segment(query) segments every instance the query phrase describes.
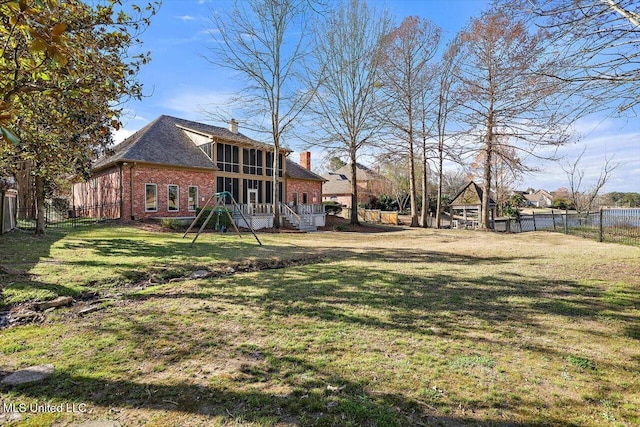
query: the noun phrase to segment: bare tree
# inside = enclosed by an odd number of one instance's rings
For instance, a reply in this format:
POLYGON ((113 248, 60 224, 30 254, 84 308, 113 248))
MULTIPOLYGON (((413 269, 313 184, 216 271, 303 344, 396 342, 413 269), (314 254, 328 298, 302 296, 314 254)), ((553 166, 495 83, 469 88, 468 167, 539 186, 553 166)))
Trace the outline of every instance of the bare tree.
POLYGON ((391 183, 391 187, 392 195, 396 202, 400 211, 405 211, 410 201, 410 183, 409 170, 406 157, 396 157, 382 156, 378 158, 378 162, 382 165, 382 173, 391 183))
POLYGON ((530 18, 550 35, 550 47, 557 56, 567 58, 563 61, 564 67, 552 75, 557 78, 576 85, 575 92, 581 94, 589 101, 590 106, 586 111, 609 109, 613 105, 621 112, 633 110, 640 102, 640 9, 636 0, 508 0, 506 7, 513 9, 520 8, 524 18, 530 18))
MULTIPOLYGON (((495 200, 499 217, 503 215, 508 196, 514 185, 521 179, 524 168, 514 148, 506 144, 496 145, 491 165, 492 173, 492 188, 494 189, 496 196, 495 200)), ((485 154, 483 150, 477 156, 474 162, 470 164, 471 173, 475 176, 482 177, 484 174, 484 166, 486 163, 484 157, 485 154)))
POLYGON ((611 177, 613 172, 622 164, 617 162, 613 162, 613 158, 605 157, 599 174, 594 183, 587 190, 583 190, 585 170, 579 166, 582 158, 586 151, 587 147, 585 146, 581 153, 574 162, 568 162, 561 166, 568 179, 569 185, 569 194, 575 208, 578 213, 587 213, 593 210, 597 199, 600 192, 611 177))
POLYGON ((441 216, 443 208, 442 204, 443 200, 443 187, 444 161, 447 156, 448 147, 446 143, 449 136, 447 131, 449 114, 452 112, 456 105, 452 96, 456 82, 455 77, 454 69, 459 47, 459 39, 457 37, 449 43, 436 67, 437 85, 435 97, 436 127, 437 148, 436 167, 438 174, 438 185, 436 211, 436 228, 441 228, 441 216))
MULTIPOLYGON (((556 64, 554 58, 546 54, 545 34, 542 30, 530 35, 525 23, 514 20, 510 15, 501 11, 493 11, 473 20, 460 35, 461 45, 456 75, 461 84, 461 94, 464 98, 464 105, 459 119, 468 126, 470 138, 475 139, 478 149, 484 154, 482 211, 480 229, 488 229, 490 216, 489 201, 492 185, 492 166, 493 158, 503 145, 513 147, 517 153, 540 158, 543 152, 539 147, 560 145, 568 140, 567 127, 573 116, 571 109, 565 109, 566 94, 562 82, 549 76, 554 74, 556 64)), ((513 163, 513 167, 524 166, 513 163)))
POLYGON ((356 162, 361 149, 373 143, 380 131, 382 124, 376 115, 379 84, 382 38, 389 32, 390 20, 386 13, 379 13, 359 0, 350 0, 329 13, 316 32, 313 55, 317 64, 321 64, 322 68, 314 73, 311 79, 319 85, 312 108, 314 114, 317 119, 315 129, 318 136, 314 144, 332 150, 338 150, 348 156, 351 169, 351 224, 358 224, 357 209, 357 195, 356 162))
POLYGON ((304 84, 300 73, 301 65, 307 53, 307 26, 312 0, 248 0, 236 1, 233 9, 223 14, 212 11, 212 20, 216 28, 212 35, 214 44, 210 49, 211 54, 207 59, 216 66, 227 68, 237 72, 247 84, 239 98, 234 103, 249 116, 255 119, 248 124, 256 131, 268 133, 274 147, 273 166, 273 198, 274 226, 279 228, 279 170, 283 167, 279 163, 279 153, 285 136, 310 101, 313 89, 303 90, 304 84))
MULTIPOLYGON (((430 21, 416 17, 407 17, 402 21, 401 25, 390 32, 384 39, 385 45, 381 70, 382 87, 387 99, 389 108, 385 111, 383 118, 391 128, 392 132, 402 143, 387 148, 407 156, 409 170, 411 227, 418 226, 416 175, 416 139, 419 133, 418 125, 425 109, 423 103, 431 78, 430 61, 435 55, 440 39, 440 29, 430 21)), ((427 167, 425 162, 422 175, 423 181, 423 205, 422 226, 426 221, 424 214, 426 210, 425 201, 427 197, 426 180, 427 167)), ((423 127, 423 159, 426 154, 426 131, 423 127)))

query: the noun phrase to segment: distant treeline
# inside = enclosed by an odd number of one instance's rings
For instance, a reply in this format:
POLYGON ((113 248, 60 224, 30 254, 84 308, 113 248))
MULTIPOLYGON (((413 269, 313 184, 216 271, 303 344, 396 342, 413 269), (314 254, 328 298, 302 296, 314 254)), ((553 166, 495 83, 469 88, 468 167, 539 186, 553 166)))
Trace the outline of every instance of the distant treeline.
POLYGON ((611 193, 604 194, 602 198, 602 205, 614 206, 625 207, 640 207, 640 193, 636 192, 609 192, 611 193))

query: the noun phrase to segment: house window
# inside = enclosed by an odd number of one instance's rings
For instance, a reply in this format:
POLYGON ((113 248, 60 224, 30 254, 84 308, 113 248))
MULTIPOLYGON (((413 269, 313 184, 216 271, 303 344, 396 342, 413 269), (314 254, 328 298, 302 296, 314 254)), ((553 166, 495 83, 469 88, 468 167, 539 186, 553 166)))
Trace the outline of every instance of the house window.
POLYGON ((263 175, 263 163, 262 154, 263 154, 261 150, 243 148, 243 171, 245 174, 258 175, 263 175))
POLYGON ((196 211, 198 206, 198 187, 196 186, 189 186, 188 193, 188 210, 191 211, 196 211))
POLYGON ((314 204, 318 203, 318 193, 319 192, 315 191, 313 193, 313 202, 314 204))
POLYGON ((168 185, 168 211, 172 212, 179 211, 179 187, 176 185, 168 185))
POLYGON ((239 147, 228 144, 217 143, 216 153, 217 155, 217 165, 220 171, 239 173, 239 147))
POLYGON ((157 195, 157 184, 145 184, 145 211, 149 212, 153 212, 157 211, 158 202, 157 195))
POLYGON ((302 204, 308 204, 308 193, 304 192, 302 194, 302 204))
POLYGON ((199 148, 211 159, 213 159, 212 154, 212 147, 214 143, 205 143, 207 144, 200 145, 199 148))

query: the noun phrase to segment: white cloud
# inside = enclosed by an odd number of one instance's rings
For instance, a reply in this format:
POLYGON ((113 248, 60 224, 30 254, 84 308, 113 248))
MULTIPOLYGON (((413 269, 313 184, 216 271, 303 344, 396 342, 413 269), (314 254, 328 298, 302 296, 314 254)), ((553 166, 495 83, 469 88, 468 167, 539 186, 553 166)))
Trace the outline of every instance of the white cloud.
POLYGON ((179 19, 183 21, 192 21, 197 20, 197 18, 190 15, 183 15, 181 16, 176 16, 177 19, 179 19))
POLYGON ((112 131, 115 144, 118 144, 134 133, 135 133, 135 131, 124 128, 120 128, 120 129, 112 131))

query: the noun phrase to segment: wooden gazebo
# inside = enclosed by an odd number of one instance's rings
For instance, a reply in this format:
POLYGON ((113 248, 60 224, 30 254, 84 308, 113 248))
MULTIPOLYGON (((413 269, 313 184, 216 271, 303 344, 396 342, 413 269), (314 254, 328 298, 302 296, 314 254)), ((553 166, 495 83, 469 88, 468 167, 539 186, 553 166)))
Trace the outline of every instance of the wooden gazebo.
MULTIPOLYGON (((450 210, 452 221, 452 228, 478 228, 482 214, 482 198, 483 192, 482 188, 472 181, 471 181, 461 189, 451 202, 450 206, 450 210)), ((496 215, 496 204, 494 200, 490 198, 489 202, 490 216, 490 221, 493 222, 496 215)))

